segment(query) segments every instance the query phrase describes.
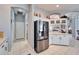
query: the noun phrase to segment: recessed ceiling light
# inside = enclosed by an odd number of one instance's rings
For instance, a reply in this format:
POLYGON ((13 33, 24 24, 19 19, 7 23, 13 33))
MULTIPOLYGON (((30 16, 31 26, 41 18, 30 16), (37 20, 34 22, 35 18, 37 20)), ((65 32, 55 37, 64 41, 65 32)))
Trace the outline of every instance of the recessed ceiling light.
POLYGON ((59 5, 56 5, 56 7, 59 7, 59 5))

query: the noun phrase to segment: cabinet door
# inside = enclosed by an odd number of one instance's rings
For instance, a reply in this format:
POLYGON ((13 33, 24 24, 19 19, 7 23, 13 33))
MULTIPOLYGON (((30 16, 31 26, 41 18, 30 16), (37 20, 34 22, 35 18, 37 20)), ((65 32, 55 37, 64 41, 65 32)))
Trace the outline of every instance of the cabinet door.
POLYGON ((0 49, 0 54, 1 56, 3 52, 1 46, 0 49))
POLYGON ((52 38, 53 40, 52 39, 53 44, 59 44, 59 36, 53 36, 52 38))
POLYGON ((8 52, 8 42, 6 40, 4 44, 5 44, 4 51, 5 49, 5 54, 9 53, 8 52))
POLYGON ((49 38, 49 44, 52 44, 52 39, 53 41, 52 36, 53 35, 50 35, 49 38))
POLYGON ((69 38, 66 36, 62 36, 60 41, 61 45, 69 45, 69 38))
POLYGON ((0 55, 4 55, 8 53, 8 47, 6 41, 0 46, 0 55))
POLYGON ((4 55, 5 54, 5 50, 4 45, 5 47, 4 42, 0 47, 0 55, 4 55))

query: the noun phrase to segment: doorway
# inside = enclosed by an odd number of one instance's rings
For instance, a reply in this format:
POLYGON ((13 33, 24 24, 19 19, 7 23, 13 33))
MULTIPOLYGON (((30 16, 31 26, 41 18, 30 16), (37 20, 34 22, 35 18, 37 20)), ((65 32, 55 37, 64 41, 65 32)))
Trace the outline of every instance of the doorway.
POLYGON ((28 33, 28 25, 27 18, 28 14, 27 10, 24 9, 19 7, 12 7, 11 10, 11 30, 12 42, 11 53, 19 53, 20 51, 18 50, 22 50, 24 47, 25 49, 28 48, 24 46, 27 46, 27 41, 28 37, 27 39, 28 33))
POLYGON ((21 12, 17 12, 17 14, 15 14, 15 37, 14 41, 23 40, 25 39, 25 14, 24 16, 21 12))
POLYGON ((12 29, 12 33, 13 41, 14 42, 22 40, 23 40, 27 39, 25 37, 26 35, 24 34, 28 31, 26 30, 27 28, 27 24, 28 26, 26 18, 27 16, 26 11, 24 9, 17 7, 12 7, 12 12, 11 10, 12 14, 11 16, 12 18, 11 23, 12 27, 11 25, 12 29))

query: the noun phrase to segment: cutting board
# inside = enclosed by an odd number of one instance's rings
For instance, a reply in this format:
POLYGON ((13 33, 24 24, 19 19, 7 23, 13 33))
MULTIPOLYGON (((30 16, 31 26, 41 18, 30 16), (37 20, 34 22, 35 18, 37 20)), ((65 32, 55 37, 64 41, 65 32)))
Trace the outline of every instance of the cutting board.
POLYGON ((0 38, 4 38, 4 32, 0 32, 0 38))

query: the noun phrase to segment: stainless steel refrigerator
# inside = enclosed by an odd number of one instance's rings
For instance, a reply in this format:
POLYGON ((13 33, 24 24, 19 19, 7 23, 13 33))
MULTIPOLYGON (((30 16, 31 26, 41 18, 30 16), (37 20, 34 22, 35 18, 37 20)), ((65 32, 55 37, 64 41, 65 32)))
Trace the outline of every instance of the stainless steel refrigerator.
POLYGON ((42 51, 43 51, 49 47, 49 23, 45 21, 37 20, 38 21, 34 21, 34 50, 38 53, 42 51))

